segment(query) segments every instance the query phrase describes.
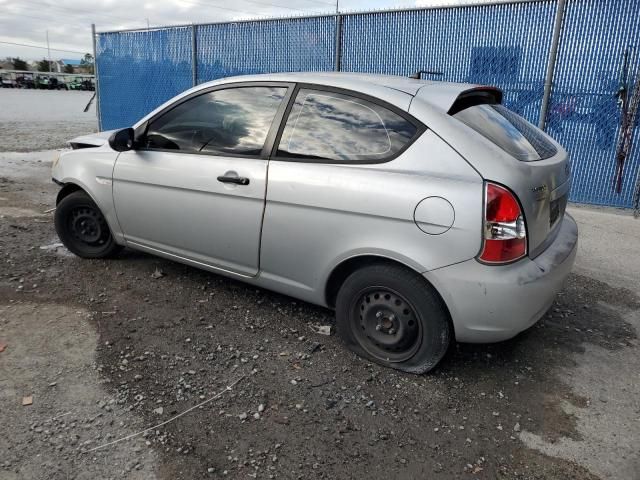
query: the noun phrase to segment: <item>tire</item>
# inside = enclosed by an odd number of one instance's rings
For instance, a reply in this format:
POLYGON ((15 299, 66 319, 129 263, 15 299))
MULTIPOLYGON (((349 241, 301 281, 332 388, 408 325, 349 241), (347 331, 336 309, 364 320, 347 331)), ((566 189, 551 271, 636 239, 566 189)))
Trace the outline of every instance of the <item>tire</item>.
POLYGON ((99 208, 84 191, 75 191, 62 199, 57 205, 55 213, 55 229, 61 241, 68 250, 82 258, 93 259, 110 257, 116 254, 122 247, 116 243, 105 219, 99 208))
POLYGON ((375 264, 358 269, 345 280, 338 293, 336 304, 337 332, 349 349, 361 356, 378 364, 409 373, 422 374, 434 368, 444 356, 449 346, 452 335, 448 311, 437 293, 420 274, 400 266, 385 264, 375 264))

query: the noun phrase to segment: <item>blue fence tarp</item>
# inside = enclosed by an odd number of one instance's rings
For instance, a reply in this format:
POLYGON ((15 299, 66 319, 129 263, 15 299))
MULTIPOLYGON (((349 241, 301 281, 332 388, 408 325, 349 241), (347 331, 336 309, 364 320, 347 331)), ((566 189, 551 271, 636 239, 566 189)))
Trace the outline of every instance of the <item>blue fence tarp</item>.
POLYGON ((344 17, 341 68, 346 71, 408 75, 419 69, 443 73, 424 77, 436 80, 490 84, 501 87, 505 93, 505 104, 537 125, 548 55, 556 9, 554 0, 536 3, 506 4, 470 7, 360 14, 344 17))
MULTIPOLYGON (((100 33, 97 37, 97 79, 99 90, 100 126, 104 130, 129 126, 151 110, 181 92, 195 84, 231 75, 290 71, 334 71, 337 59, 341 70, 348 71, 408 75, 420 69, 443 73, 425 77, 430 79, 497 85, 505 92, 504 104, 534 123, 538 122, 557 6, 554 0, 534 1, 346 14, 339 18, 334 15, 161 28, 145 31, 100 33)), ((629 55, 630 80, 634 80, 640 66, 640 23, 637 19, 640 0, 567 0, 546 126, 546 131, 567 148, 572 158, 574 184, 571 201, 631 208, 635 183, 640 167, 640 148, 634 148, 626 163, 623 190, 619 196, 613 189, 616 143, 620 120, 620 109, 617 99, 625 50, 629 55)), ((635 128, 635 143, 640 142, 639 128, 635 128)))
POLYGON ((192 40, 191 27, 182 27, 157 30, 100 34, 97 40, 97 82, 99 90, 98 96, 101 128, 105 130, 128 127, 147 113, 174 96, 192 87, 192 40))
POLYGON ((569 0, 558 56, 547 126, 548 133, 556 139, 570 152, 573 165, 573 181, 571 199, 576 202, 625 207, 632 207, 634 189, 640 163, 640 128, 635 128, 635 147, 625 163, 624 179, 622 192, 619 196, 613 188, 616 162, 615 156, 621 112, 616 95, 620 87, 621 75, 625 51, 629 52, 629 70, 633 81, 639 71, 640 47, 640 1, 586 0, 569 0))
POLYGON ((336 19, 332 17, 321 17, 317 18, 281 20, 266 22, 248 22, 197 26, 197 41, 198 83, 233 75, 272 72, 303 71, 325 71, 334 69, 336 19))

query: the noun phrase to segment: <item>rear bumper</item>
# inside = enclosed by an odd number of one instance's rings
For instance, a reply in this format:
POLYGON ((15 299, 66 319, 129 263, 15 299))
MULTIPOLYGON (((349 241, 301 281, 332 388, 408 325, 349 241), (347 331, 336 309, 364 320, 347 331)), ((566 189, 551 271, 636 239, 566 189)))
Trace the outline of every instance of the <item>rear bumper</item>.
POLYGON ((544 315, 561 289, 574 264, 577 249, 578 229, 574 219, 565 213, 558 235, 545 251, 533 259, 527 258, 509 265, 499 266, 484 265, 474 259, 423 274, 442 295, 451 315, 457 342, 488 343, 509 339, 528 328, 544 315))

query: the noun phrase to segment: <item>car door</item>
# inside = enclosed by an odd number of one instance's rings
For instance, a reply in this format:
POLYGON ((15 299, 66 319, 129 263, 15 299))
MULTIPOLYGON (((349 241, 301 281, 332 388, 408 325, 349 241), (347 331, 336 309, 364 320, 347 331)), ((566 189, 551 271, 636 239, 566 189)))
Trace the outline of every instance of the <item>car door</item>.
MULTIPOLYGON (((425 128, 399 108, 357 93, 315 85, 299 85, 269 164, 269 181, 261 247, 261 278, 274 279, 296 289, 296 296, 318 302, 313 293, 324 290, 322 283, 328 270, 345 255, 387 254, 390 245, 399 250, 405 245, 419 245, 425 234, 417 228, 413 218, 414 206, 426 196, 422 179, 412 171, 414 167, 401 159, 391 163, 420 136, 425 128)), ((412 96, 406 95, 404 107, 408 108, 412 96)))
POLYGON ((200 264, 248 276, 256 275, 259 269, 259 246, 265 199, 269 150, 285 107, 290 86, 286 84, 251 83, 223 85, 182 99, 149 120, 136 141, 136 149, 121 153, 117 159, 113 174, 113 193, 117 218, 126 240, 131 246, 157 253, 163 253, 200 264))

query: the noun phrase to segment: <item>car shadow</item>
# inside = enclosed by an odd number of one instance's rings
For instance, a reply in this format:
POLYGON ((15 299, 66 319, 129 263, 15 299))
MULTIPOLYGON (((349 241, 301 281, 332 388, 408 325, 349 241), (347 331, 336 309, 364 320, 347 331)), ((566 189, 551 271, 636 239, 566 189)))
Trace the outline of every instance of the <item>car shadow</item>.
MULTIPOLYGON (((623 317, 623 311, 640 309, 640 299, 629 290, 616 288, 585 276, 572 274, 567 281, 564 289, 550 308, 536 324, 509 340, 491 344, 470 344, 453 342, 439 366, 434 370, 446 374, 467 369, 505 368, 511 365, 520 365, 525 362, 548 365, 566 360, 559 359, 569 353, 583 353, 585 343, 591 343, 611 350, 626 347, 636 336, 635 330, 623 317)), ((307 323, 320 321, 335 327, 335 316, 332 310, 311 304, 237 280, 134 250, 126 249, 118 256, 124 262, 144 266, 152 276, 157 267, 169 277, 179 276, 196 285, 211 284, 228 291, 233 291, 237 296, 260 297, 267 303, 296 318, 297 322, 307 323)))

